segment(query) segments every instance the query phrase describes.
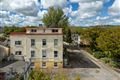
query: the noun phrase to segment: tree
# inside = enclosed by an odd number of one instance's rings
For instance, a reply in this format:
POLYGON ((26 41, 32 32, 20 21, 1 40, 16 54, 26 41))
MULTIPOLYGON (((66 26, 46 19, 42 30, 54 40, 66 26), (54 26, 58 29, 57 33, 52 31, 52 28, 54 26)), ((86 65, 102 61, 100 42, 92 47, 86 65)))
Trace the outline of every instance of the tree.
POLYGON ((98 27, 94 27, 92 28, 88 28, 85 30, 84 31, 82 34, 83 36, 81 37, 90 43, 90 46, 93 51, 94 50, 98 47, 96 47, 97 45, 96 40, 100 35, 101 33, 105 31, 105 28, 98 27))
POLYGON ((5 25, 4 30, 3 32, 5 36, 7 36, 12 32, 25 32, 25 28, 23 27, 11 26, 6 26, 5 25))
POLYGON ((61 8, 57 8, 51 7, 48 9, 48 13, 44 15, 42 20, 46 27, 51 27, 49 28, 55 27, 56 28, 60 27, 64 28, 68 26, 68 17, 66 16, 61 8))
POLYGON ((66 34, 66 42, 71 43, 72 43, 71 32, 71 30, 69 28, 66 34))
POLYGON ((120 57, 120 28, 110 28, 105 31, 106 32, 101 33, 101 35, 96 39, 98 40, 96 40, 98 45, 96 46, 99 47, 103 52, 107 52, 108 56, 108 57, 116 59, 119 59, 120 57))

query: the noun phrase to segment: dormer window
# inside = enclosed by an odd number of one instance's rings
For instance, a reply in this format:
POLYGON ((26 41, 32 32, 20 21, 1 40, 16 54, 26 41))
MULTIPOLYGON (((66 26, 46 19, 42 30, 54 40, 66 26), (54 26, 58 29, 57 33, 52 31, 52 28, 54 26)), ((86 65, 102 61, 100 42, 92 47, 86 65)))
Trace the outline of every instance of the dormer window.
POLYGON ((37 32, 37 30, 35 29, 31 29, 31 32, 37 32))
POLYGON ((52 29, 52 32, 58 32, 58 29, 52 29))

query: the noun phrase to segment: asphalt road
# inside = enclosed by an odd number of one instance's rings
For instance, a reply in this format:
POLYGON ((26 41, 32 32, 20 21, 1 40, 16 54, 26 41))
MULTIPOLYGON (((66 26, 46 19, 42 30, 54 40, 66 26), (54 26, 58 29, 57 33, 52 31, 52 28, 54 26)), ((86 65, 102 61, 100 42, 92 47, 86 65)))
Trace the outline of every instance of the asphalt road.
POLYGON ((71 80, 75 80, 73 78, 77 75, 79 74, 81 78, 81 80, 120 80, 120 74, 117 72, 113 70, 109 67, 105 65, 97 59, 95 58, 87 52, 83 50, 77 49, 69 49, 69 53, 70 51, 69 55, 70 59, 69 57, 70 61, 69 59, 71 66, 69 68, 65 68, 65 70, 64 70, 69 76, 71 80))
POLYGON ((86 56, 80 52, 69 52, 69 64, 72 65, 68 68, 101 68, 99 66, 92 61, 86 56))

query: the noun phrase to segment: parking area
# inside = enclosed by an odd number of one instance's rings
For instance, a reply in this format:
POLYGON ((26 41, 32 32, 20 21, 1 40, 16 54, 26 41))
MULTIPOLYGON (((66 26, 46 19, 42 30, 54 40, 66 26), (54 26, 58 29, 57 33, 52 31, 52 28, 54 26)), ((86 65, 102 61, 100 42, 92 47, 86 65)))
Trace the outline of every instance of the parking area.
POLYGON ((91 55, 85 51, 84 50, 76 49, 69 49, 69 61, 70 67, 66 68, 63 69, 65 73, 69 76, 70 80, 74 80, 74 78, 76 75, 80 75, 81 79, 82 80, 120 80, 120 74, 117 72, 113 70, 107 66, 103 65, 102 62, 101 62, 93 57, 90 57, 93 55, 91 55))
POLYGON ((99 66, 92 61, 86 56, 80 52, 69 52, 69 61, 70 67, 68 68, 101 68, 99 66))

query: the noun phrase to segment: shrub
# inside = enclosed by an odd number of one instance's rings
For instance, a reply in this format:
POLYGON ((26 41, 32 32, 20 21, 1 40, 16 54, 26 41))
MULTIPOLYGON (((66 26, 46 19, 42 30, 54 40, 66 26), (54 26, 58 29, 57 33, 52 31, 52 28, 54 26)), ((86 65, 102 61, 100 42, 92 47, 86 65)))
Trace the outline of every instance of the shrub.
POLYGON ((110 58, 104 57, 106 58, 101 58, 101 59, 104 63, 108 63, 112 60, 110 58))
POLYGON ((61 74, 59 74, 59 73, 55 75, 53 80, 69 80, 67 76, 68 75, 63 74, 65 73, 61 74))
POLYGON ((95 57, 99 59, 104 57, 104 54, 101 52, 95 52, 93 53, 94 57, 95 57))
POLYGON ((112 61, 108 64, 113 67, 120 68, 120 64, 119 63, 115 61, 112 61))
POLYGON ((45 74, 43 71, 37 70, 32 70, 30 74, 29 73, 29 77, 28 80, 51 80, 49 75, 45 74))
POLYGON ((77 75, 75 78, 75 80, 80 80, 80 75, 77 75))

